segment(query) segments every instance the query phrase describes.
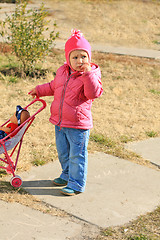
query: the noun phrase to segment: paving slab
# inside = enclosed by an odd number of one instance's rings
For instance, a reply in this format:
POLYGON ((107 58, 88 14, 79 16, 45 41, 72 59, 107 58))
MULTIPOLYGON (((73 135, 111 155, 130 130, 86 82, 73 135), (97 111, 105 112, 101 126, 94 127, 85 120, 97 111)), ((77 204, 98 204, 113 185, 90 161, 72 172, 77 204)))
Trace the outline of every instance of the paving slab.
POLYGON ((131 150, 140 155, 145 159, 148 160, 154 164, 160 167, 160 138, 152 138, 142 141, 134 142, 126 144, 126 148, 131 150))
POLYGON ((160 51, 151 49, 147 49, 131 48, 119 46, 112 46, 105 44, 94 44, 93 43, 92 48, 94 51, 98 51, 106 53, 111 53, 121 55, 125 55, 141 57, 146 58, 156 59, 159 60, 160 58, 160 51))
POLYGON ((92 229, 88 228, 86 232, 86 227, 78 222, 75 222, 66 218, 58 217, 43 213, 17 203, 8 203, 0 200, 0 240, 17 240, 15 239, 22 240, 67 240, 67 239, 74 240, 78 240, 89 239, 84 237, 87 235, 93 235, 98 232, 96 228, 92 229))
POLYGON ((156 170, 130 162, 126 160, 120 159, 104 153, 97 153, 89 155, 89 161, 87 185, 85 192, 72 197, 64 196, 59 192, 60 188, 52 184, 52 179, 59 176, 61 170, 58 160, 40 167, 33 167, 29 172, 25 172, 21 174, 23 181, 23 186, 30 194, 34 195, 41 200, 53 206, 63 210, 84 221, 100 227, 104 227, 120 225, 126 223, 140 215, 151 211, 160 204, 160 172, 156 170))

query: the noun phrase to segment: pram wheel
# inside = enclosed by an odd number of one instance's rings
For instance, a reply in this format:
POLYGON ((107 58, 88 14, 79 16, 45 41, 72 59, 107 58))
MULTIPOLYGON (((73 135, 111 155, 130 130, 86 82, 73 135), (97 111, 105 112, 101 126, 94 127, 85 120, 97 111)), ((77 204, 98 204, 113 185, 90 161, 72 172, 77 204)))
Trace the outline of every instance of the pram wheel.
POLYGON ((18 188, 22 185, 22 178, 21 180, 20 176, 16 175, 16 176, 11 178, 10 182, 13 187, 18 188))

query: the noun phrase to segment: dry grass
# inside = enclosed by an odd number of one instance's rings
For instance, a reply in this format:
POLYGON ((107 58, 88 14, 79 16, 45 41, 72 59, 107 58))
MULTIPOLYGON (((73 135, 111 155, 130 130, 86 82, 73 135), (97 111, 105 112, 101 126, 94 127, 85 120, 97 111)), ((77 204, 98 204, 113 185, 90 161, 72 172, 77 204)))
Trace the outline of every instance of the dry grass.
MULTIPOLYGON (((102 151, 142 164, 147 164, 148 162, 128 151, 124 147, 124 143, 129 141, 140 140, 147 138, 149 132, 154 132, 159 137, 160 121, 160 111, 157 105, 160 95, 149 91, 152 90, 159 91, 160 73, 159 62, 157 61, 124 56, 117 56, 94 52, 92 60, 100 65, 102 73, 102 82, 104 90, 103 96, 94 101, 92 109, 93 117, 94 127, 91 131, 91 140, 89 144, 89 152, 98 151, 102 151)), ((42 164, 57 159, 57 154, 55 146, 54 131, 53 125, 48 121, 50 114, 50 105, 52 101, 52 97, 46 97, 47 108, 38 115, 25 137, 21 155, 21 159, 26 159, 18 162, 18 170, 22 171, 27 170, 34 164, 42 164)), ((48 60, 47 65, 52 72, 48 74, 45 78, 35 79, 29 79, 23 80, 17 78, 17 82, 8 82, 8 78, 3 75, 4 79, 0 83, 1 89, 4 94, 3 99, 3 103, 1 103, 1 111, 0 115, 2 123, 8 119, 18 104, 24 106, 28 104, 31 100, 27 93, 36 85, 49 81, 54 78, 54 74, 56 70, 64 61, 64 52, 56 50, 52 56, 48 60)), ((36 110, 36 106, 33 106, 32 113, 36 110)), ((2 62, 2 70, 4 68, 2 62)))
MULTIPOLYGON (((70 0, 66 1, 58 0, 45 0, 45 4, 49 7, 51 16, 50 15, 49 19, 56 19, 56 20, 60 34, 60 39, 65 40, 69 37, 71 28, 80 29, 91 43, 104 43, 109 45, 118 46, 132 47, 143 48, 160 49, 159 41, 160 43, 160 13, 159 15, 160 2, 156 0, 157 1, 135 0, 102 0, 98 1, 88 0, 70 0), (87 12, 83 10, 87 8, 87 12), (73 6, 71 11, 70 6, 73 6)), ((40 2, 39 0, 35 1, 40 2)))
MULTIPOLYGON (((159 90, 160 74, 160 63, 155 61, 124 56, 118 56, 95 53, 94 55, 95 61, 99 63, 102 71, 102 80, 104 91, 103 96, 95 101, 93 105, 94 127, 91 132, 91 138, 93 135, 93 139, 100 137, 99 144, 102 140, 101 148, 104 152, 134 161, 141 164, 146 164, 147 162, 143 160, 136 155, 125 150, 123 146, 124 143, 130 141, 141 140, 147 138, 149 132, 155 133, 156 136, 159 136, 160 123, 159 122, 160 113, 158 110, 157 105, 160 95, 152 93, 150 90, 154 89, 159 90)), ((95 146, 94 142, 91 142, 91 146, 95 146)))
POLYGON ((93 113, 96 113, 94 119, 95 125, 94 130, 103 134, 119 140, 123 135, 127 136, 131 140, 138 140, 146 138, 146 132, 151 130, 158 132, 160 128, 160 124, 158 120, 160 116, 157 106, 157 102, 159 98, 159 94, 154 94, 149 91, 152 89, 159 90, 160 74, 160 62, 152 61, 146 61, 145 59, 141 59, 123 56, 116 56, 101 54, 96 54, 98 63, 101 67, 102 71, 102 77, 104 92, 103 96, 95 101, 94 106, 93 113), (100 113, 102 119, 97 119, 100 113), (103 119, 106 119, 105 123, 106 127, 105 128, 103 119), (101 125, 103 127, 100 131, 101 125))

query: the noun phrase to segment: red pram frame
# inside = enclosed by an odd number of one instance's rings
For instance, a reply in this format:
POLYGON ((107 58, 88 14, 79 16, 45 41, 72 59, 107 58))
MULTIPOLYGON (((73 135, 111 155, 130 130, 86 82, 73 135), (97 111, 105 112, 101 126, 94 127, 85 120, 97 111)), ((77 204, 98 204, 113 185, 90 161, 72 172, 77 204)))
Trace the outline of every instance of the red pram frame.
MULTIPOLYGON (((24 109, 28 110, 29 107, 36 102, 41 102, 42 104, 42 106, 32 115, 23 123, 12 132, 2 139, 0 139, 0 154, 4 154, 4 158, 0 157, 0 161, 2 161, 7 166, 0 166, 0 168, 6 170, 7 172, 8 173, 13 175, 10 181, 11 185, 14 187, 19 188, 22 184, 22 180, 19 175, 15 175, 15 173, 19 157, 22 144, 24 135, 34 120, 36 115, 40 112, 46 107, 46 102, 42 99, 40 99, 37 97, 29 103, 24 109), (13 162, 11 158, 13 155, 16 149, 18 150, 17 152, 17 156, 15 157, 15 161, 13 162), (11 150, 11 154, 7 152, 11 150)), ((1 127, 6 125, 10 120, 10 119, 6 121, 1 127)))

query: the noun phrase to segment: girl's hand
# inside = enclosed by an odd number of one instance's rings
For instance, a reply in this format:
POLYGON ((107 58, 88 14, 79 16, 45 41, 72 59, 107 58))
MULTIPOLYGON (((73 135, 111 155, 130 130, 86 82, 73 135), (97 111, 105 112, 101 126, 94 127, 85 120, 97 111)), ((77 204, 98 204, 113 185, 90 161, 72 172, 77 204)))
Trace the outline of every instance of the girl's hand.
POLYGON ((31 98, 35 98, 37 96, 36 89, 37 88, 33 88, 28 94, 29 94, 33 97, 31 98))
POLYGON ((91 65, 90 63, 83 63, 81 67, 81 71, 86 72, 91 71, 92 70, 91 65))

